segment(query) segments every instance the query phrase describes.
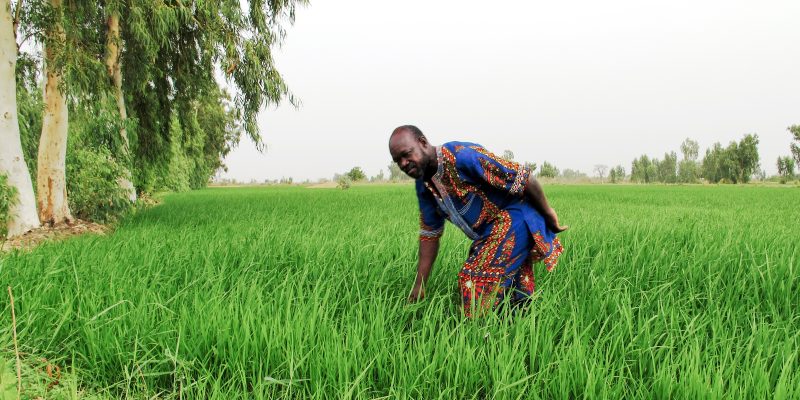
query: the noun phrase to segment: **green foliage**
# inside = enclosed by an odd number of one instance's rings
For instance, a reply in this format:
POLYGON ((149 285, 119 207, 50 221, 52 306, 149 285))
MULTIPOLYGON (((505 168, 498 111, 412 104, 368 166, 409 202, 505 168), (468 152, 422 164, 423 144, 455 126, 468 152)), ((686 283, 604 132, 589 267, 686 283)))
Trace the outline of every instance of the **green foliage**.
POLYGON ((54 8, 50 1, 43 0, 21 1, 20 26, 20 38, 31 38, 37 43, 44 46, 49 54, 40 57, 48 59, 46 67, 65 76, 63 91, 71 96, 100 95, 108 91, 109 85, 98 84, 99 79, 106 76, 103 56, 105 49, 104 34, 105 18, 97 2, 71 1, 64 1, 60 7, 54 8), (63 32, 63 38, 59 33, 63 32))
POLYGON ((683 156, 683 160, 693 161, 697 161, 699 154, 699 143, 689 138, 686 138, 680 147, 683 156))
POLYGON ((792 125, 786 129, 792 134, 793 143, 791 143, 790 148, 796 165, 800 165, 800 125, 792 125))
POLYGON ((646 183, 655 182, 657 175, 657 167, 653 164, 657 165, 658 161, 656 160, 651 161, 649 157, 643 154, 640 158, 633 160, 631 168, 631 181, 633 182, 646 183))
POLYGON ((152 185, 152 190, 161 191, 174 191, 179 192, 191 190, 191 173, 194 168, 192 160, 186 154, 181 143, 182 139, 183 131, 180 121, 177 115, 172 115, 170 122, 170 149, 165 169, 156 171, 152 185))
POLYGON ((373 182, 380 182, 385 180, 385 176, 384 171, 382 168, 375 176, 370 178, 370 181, 373 182))
POLYGON ((246 9, 241 2, 134 0, 118 4, 121 19, 123 86, 130 114, 140 120, 139 140, 133 148, 141 187, 153 186, 153 179, 166 171, 171 155, 171 118, 176 114, 183 129, 182 144, 194 166, 189 178, 191 188, 203 187, 219 165, 219 161, 230 147, 236 145, 243 131, 262 149, 262 142, 256 119, 257 112, 265 105, 276 104, 287 98, 296 104, 273 61, 271 50, 281 43, 285 33, 281 24, 286 21, 293 22, 295 8, 306 3, 302 0, 287 0, 251 1, 246 9), (216 122, 228 127, 224 129, 208 128, 202 120, 207 115, 202 109, 218 107, 222 97, 215 76, 220 69, 235 95, 225 109, 223 118, 215 111, 216 122))
POLYGON ((695 161, 685 159, 680 161, 678 165, 678 177, 677 175, 678 182, 685 183, 693 183, 697 182, 699 175, 699 164, 695 161))
MULTIPOLYGON (((72 213, 79 218, 94 221, 103 222, 116 220, 131 210, 133 206, 128 197, 128 193, 119 186, 119 179, 128 175, 130 160, 125 159, 120 130, 123 126, 113 99, 109 96, 95 96, 94 101, 70 102, 70 119, 66 160, 66 174, 68 199, 72 213)), ((135 136, 137 126, 135 119, 128 119, 124 124, 130 135, 135 136)))
POLYGON ((738 142, 731 142, 727 148, 723 147, 720 143, 716 143, 708 149, 701 163, 696 162, 699 151, 699 145, 691 139, 687 139, 680 145, 683 158, 679 163, 677 155, 674 151, 665 153, 663 160, 655 158, 651 159, 645 155, 633 160, 631 168, 631 181, 646 183, 660 182, 665 183, 694 183, 701 175, 707 182, 718 183, 747 183, 755 175, 759 173, 758 136, 753 134, 747 134, 738 142))
POLYGON ((17 200, 17 189, 9 184, 7 176, 4 174, 0 173, 0 238, 5 238, 8 233, 8 224, 10 220, 10 210, 17 200))
POLYGON ((759 166, 759 157, 758 148, 759 140, 757 135, 753 134, 747 134, 738 144, 737 151, 735 155, 736 163, 736 182, 746 183, 750 181, 752 177, 756 172, 759 166))
POLYGON ((794 177, 796 163, 792 157, 787 156, 785 157, 778 157, 777 161, 777 165, 778 173, 781 178, 781 182, 784 183, 794 177))
POLYGON ((551 178, 555 178, 559 176, 559 170, 553 165, 546 161, 541 165, 538 175, 540 177, 551 178))
POLYGON ((625 178, 625 172, 624 168, 620 165, 616 165, 618 166, 612 168, 609 172, 609 179, 611 183, 617 183, 622 182, 625 178))
POLYGON ((403 172, 397 164, 392 161, 388 166, 390 174, 390 181, 397 181, 410 180, 411 178, 403 172))
POLYGON ((360 167, 356 166, 346 173, 345 175, 350 178, 351 181, 356 182, 366 179, 366 175, 365 174, 360 167))
POLYGON ((502 158, 508 161, 514 161, 514 153, 510 150, 504 150, 503 153, 502 158))
POLYGON ((35 178, 37 174, 37 162, 39 139, 41 134, 43 113, 42 89, 39 83, 40 78, 37 73, 39 67, 34 56, 24 53, 20 53, 17 59, 16 68, 16 90, 18 117, 23 154, 31 176, 35 178))
POLYGON ((68 197, 71 211, 76 217, 92 221, 105 222, 116 220, 131 210, 133 206, 128 197, 128 193, 119 186, 118 179, 126 173, 125 167, 114 158, 109 150, 103 147, 95 148, 88 147, 74 148, 68 153, 66 174, 68 197))
POLYGON ((337 184, 337 188, 345 190, 350 188, 352 185, 352 180, 349 175, 345 174, 337 177, 336 180, 337 184))
POLYGON ((578 170, 575 170, 567 168, 560 172, 560 176, 565 179, 568 180, 575 180, 584 179, 588 178, 587 174, 584 173, 578 170))
POLYGON ((714 183, 720 182, 741 183, 747 183, 757 171, 759 163, 759 158, 757 146, 759 142, 758 135, 748 134, 739 142, 732 141, 727 148, 723 148, 720 143, 715 143, 714 146, 706 151, 706 155, 702 162, 702 173, 704 178, 708 181, 714 183))
POLYGON ((523 163, 524 167, 533 173, 537 168, 538 167, 536 163, 534 162, 527 162, 527 161, 523 163))
POLYGON ((657 180, 661 182, 668 183, 677 183, 677 156, 675 152, 671 152, 666 154, 665 152, 664 159, 657 163, 658 175, 657 180))

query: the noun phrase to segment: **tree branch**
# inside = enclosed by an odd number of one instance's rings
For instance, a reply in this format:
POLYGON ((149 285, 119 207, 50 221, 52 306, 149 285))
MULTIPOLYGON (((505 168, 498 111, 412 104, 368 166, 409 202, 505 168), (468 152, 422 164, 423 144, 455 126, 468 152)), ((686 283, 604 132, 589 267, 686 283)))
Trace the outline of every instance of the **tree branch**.
MULTIPOLYGON (((17 36, 17 32, 20 19, 21 9, 22 0, 18 0, 16 4, 16 7, 13 22, 13 29, 15 42, 16 42, 17 36)), ((19 51, 20 43, 19 45, 18 43, 17 48, 19 51)))

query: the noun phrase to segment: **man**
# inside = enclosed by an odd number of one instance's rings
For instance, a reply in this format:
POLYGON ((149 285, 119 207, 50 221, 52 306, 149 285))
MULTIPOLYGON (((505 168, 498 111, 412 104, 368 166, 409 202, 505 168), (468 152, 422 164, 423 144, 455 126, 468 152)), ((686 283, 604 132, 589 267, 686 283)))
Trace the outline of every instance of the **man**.
POLYGON ((556 212, 549 206, 541 186, 530 171, 516 163, 496 156, 477 144, 464 142, 450 142, 434 147, 419 129, 411 124, 397 127, 391 134, 389 147, 392 158, 405 173, 416 180, 416 189, 420 211, 419 255, 416 280, 409 296, 409 301, 416 301, 424 297, 424 288, 439 249, 439 240, 443 232, 445 219, 449 220, 473 240, 468 257, 458 277, 465 312, 467 316, 477 316, 496 306, 508 295, 513 305, 526 301, 534 290, 533 264, 542 260, 549 272, 555 267, 563 248, 555 234, 568 228, 559 224, 556 212))

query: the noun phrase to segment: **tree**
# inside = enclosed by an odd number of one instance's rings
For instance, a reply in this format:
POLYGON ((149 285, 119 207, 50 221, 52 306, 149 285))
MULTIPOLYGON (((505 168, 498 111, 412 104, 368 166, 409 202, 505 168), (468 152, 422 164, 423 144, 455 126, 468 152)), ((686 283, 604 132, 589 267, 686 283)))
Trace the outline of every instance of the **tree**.
POLYGON ((736 177, 735 181, 745 183, 749 182, 751 178, 757 170, 759 165, 759 157, 758 148, 759 140, 757 135, 753 134, 749 134, 742 138, 736 147, 735 160, 736 158, 736 177))
MULTIPOLYGON (((113 89, 113 94, 118 110, 121 122, 120 134, 120 138, 122 145, 122 158, 125 162, 125 165, 130 166, 130 145, 125 124, 127 119, 127 114, 122 86, 122 78, 120 58, 121 37, 120 36, 120 9, 121 5, 113 0, 105 0, 107 19, 106 48, 106 57, 105 61, 108 77, 113 89)), ((132 182, 132 175, 129 169, 124 176, 119 179, 119 184, 128 194, 130 201, 136 201, 136 191, 132 182)))
POLYGON ((701 164, 702 176, 705 180, 712 183, 716 183, 723 179, 723 170, 722 165, 725 155, 725 151, 721 144, 717 141, 711 148, 707 149, 701 164))
POLYGON ((675 152, 671 152, 669 153, 665 153, 664 159, 658 163, 658 174, 660 182, 671 183, 677 183, 677 156, 675 152))
POLYGON ((7 183, 16 190, 16 200, 9 206, 9 219, 6 231, 8 237, 14 237, 40 226, 38 218, 31 176, 23 154, 18 117, 16 93, 17 84, 16 79, 17 45, 15 38, 15 24, 12 20, 9 0, 0 0, 0 117, 0 163, 0 174, 7 176, 7 183))
POLYGON ((66 35, 62 21, 64 14, 61 0, 48 0, 52 19, 45 26, 43 47, 45 67, 44 112, 37 161, 37 200, 40 221, 50 225, 73 220, 67 199, 66 172, 66 158, 68 123, 68 110, 66 100, 64 76, 64 55, 66 48, 66 35))
POLYGON ((559 174, 559 170, 553 165, 546 161, 545 161, 540 168, 538 176, 548 178, 556 178, 559 174))
POLYGON ((502 157, 504 159, 508 161, 513 161, 514 159, 514 153, 510 150, 504 150, 502 157))
POLYGON ((560 172, 560 176, 565 179, 570 180, 576 180, 580 179, 587 178, 587 175, 577 170, 567 168, 560 172))
POLYGON ((645 182, 650 183, 660 182, 663 181, 660 177, 659 173, 661 172, 660 165, 660 161, 656 158, 652 158, 645 171, 645 182))
POLYGON ((370 181, 375 182, 380 182, 385 180, 385 177, 383 169, 379 170, 378 174, 371 178, 370 181))
POLYGON ((683 157, 683 161, 684 160, 696 161, 698 157, 699 153, 699 144, 688 137, 680 146, 683 157))
POLYGON ((537 164, 533 162, 524 162, 524 168, 528 169, 532 174, 537 168, 537 164))
POLYGON ((649 157, 644 154, 637 159, 633 160, 631 168, 631 181, 634 182, 646 183, 653 182, 655 179, 657 171, 652 162, 657 160, 651 161, 649 157))
POLYGON ((296 6, 308 3, 304 0, 274 0, 242 2, 159 0, 129 0, 121 13, 121 37, 124 45, 121 56, 124 92, 129 100, 126 104, 128 113, 139 122, 134 157, 137 175, 134 180, 139 190, 153 184, 154 176, 162 173, 169 161, 167 150, 172 139, 167 122, 175 114, 183 128, 181 140, 202 148, 204 130, 196 129, 193 103, 204 97, 215 97, 219 89, 215 76, 219 70, 234 94, 230 110, 239 129, 227 136, 229 143, 238 144, 240 133, 245 133, 255 142, 258 149, 263 149, 261 133, 256 122, 256 114, 265 105, 278 104, 287 98, 292 105, 297 103, 274 64, 271 52, 273 46, 279 45, 285 36, 282 21, 294 22, 296 6))
POLYGON ((398 181, 412 179, 404 173, 396 163, 392 162, 388 165, 390 175, 389 179, 392 181, 398 181))
POLYGON ((781 182, 784 183, 788 180, 792 179, 794 175, 795 163, 794 158, 787 156, 785 157, 778 157, 777 162, 778 173, 781 178, 781 182))
POLYGON ((345 174, 351 181, 356 182, 363 180, 367 177, 360 167, 356 166, 357 167, 354 167, 349 171, 345 174))
POLYGON ((747 134, 739 142, 733 141, 724 149, 720 143, 715 143, 714 146, 706 151, 706 155, 702 162, 702 169, 703 177, 710 182, 717 183, 717 182, 744 183, 748 182, 757 170, 759 165, 759 158, 757 146, 759 142, 757 134, 747 134))
POLYGON ((612 168, 609 172, 609 178, 612 184, 613 183, 617 183, 622 181, 625 177, 625 172, 624 168, 620 165, 616 165, 618 166, 612 168))
POLYGON ((352 183, 352 181, 350 177, 346 174, 344 175, 340 175, 334 179, 337 183, 337 188, 339 188, 345 190, 350 188, 352 183))
POLYGON ((698 165, 697 160, 699 153, 699 146, 697 142, 687 138, 681 145, 681 151, 683 155, 683 159, 678 164, 677 181, 683 183, 693 183, 697 181, 698 175, 698 165))
POLYGON ((800 125, 793 125, 787 128, 793 136, 794 143, 791 144, 790 148, 796 165, 800 165, 800 125))
POLYGON ((697 162, 689 160, 681 160, 678 165, 678 172, 677 181, 683 183, 693 183, 697 181, 698 173, 698 167, 697 162))
POLYGON ((594 165, 594 171, 602 181, 605 177, 606 173, 608 170, 608 166, 606 165, 596 164, 598 165, 594 165))

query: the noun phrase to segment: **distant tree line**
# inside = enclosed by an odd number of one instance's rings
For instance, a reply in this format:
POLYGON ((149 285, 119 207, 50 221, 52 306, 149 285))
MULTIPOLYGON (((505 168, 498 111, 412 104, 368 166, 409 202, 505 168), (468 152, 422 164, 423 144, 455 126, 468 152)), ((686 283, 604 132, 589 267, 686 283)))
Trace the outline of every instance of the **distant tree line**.
MULTIPOLYGON (((661 159, 642 155, 632 161, 629 176, 622 164, 611 167, 601 164, 595 165, 593 169, 596 177, 603 181, 618 183, 628 180, 635 183, 697 183, 702 181, 712 183, 748 183, 755 177, 762 180, 766 178, 764 171, 760 169, 758 148, 759 139, 757 134, 746 134, 738 141, 732 141, 725 147, 719 141, 706 150, 704 156, 700 159, 700 148, 697 141, 687 138, 680 144, 680 159, 676 151, 666 152, 661 159)), ((791 155, 778 157, 777 162, 778 173, 782 182, 794 179, 797 170, 800 166, 800 125, 792 125, 788 129, 792 136, 792 142, 790 146, 791 155)), ((559 170, 552 162, 545 161, 539 166, 532 162, 522 162, 524 166, 542 178, 572 180, 589 179, 588 174, 572 169, 559 170)), ((390 173, 389 180, 393 181, 410 180, 395 163, 390 163, 388 167, 390 173)), ((504 150, 501 157, 514 162, 514 153, 510 150, 504 150)), ((383 181, 383 172, 379 175, 383 181)))
POLYGON ((782 183, 795 178, 795 168, 800 165, 800 125, 793 125, 787 128, 792 136, 792 142, 790 145, 791 156, 779 156, 777 160, 777 168, 782 183))
POLYGON ((677 154, 673 151, 665 153, 663 159, 653 158, 643 155, 632 161, 630 178, 631 182, 652 183, 697 183, 701 178, 708 182, 747 183, 758 170, 759 165, 758 142, 758 136, 754 134, 747 134, 738 142, 733 141, 725 148, 718 142, 706 151, 702 160, 698 161, 699 151, 699 145, 695 140, 687 139, 680 145, 682 158, 679 162, 677 154))

